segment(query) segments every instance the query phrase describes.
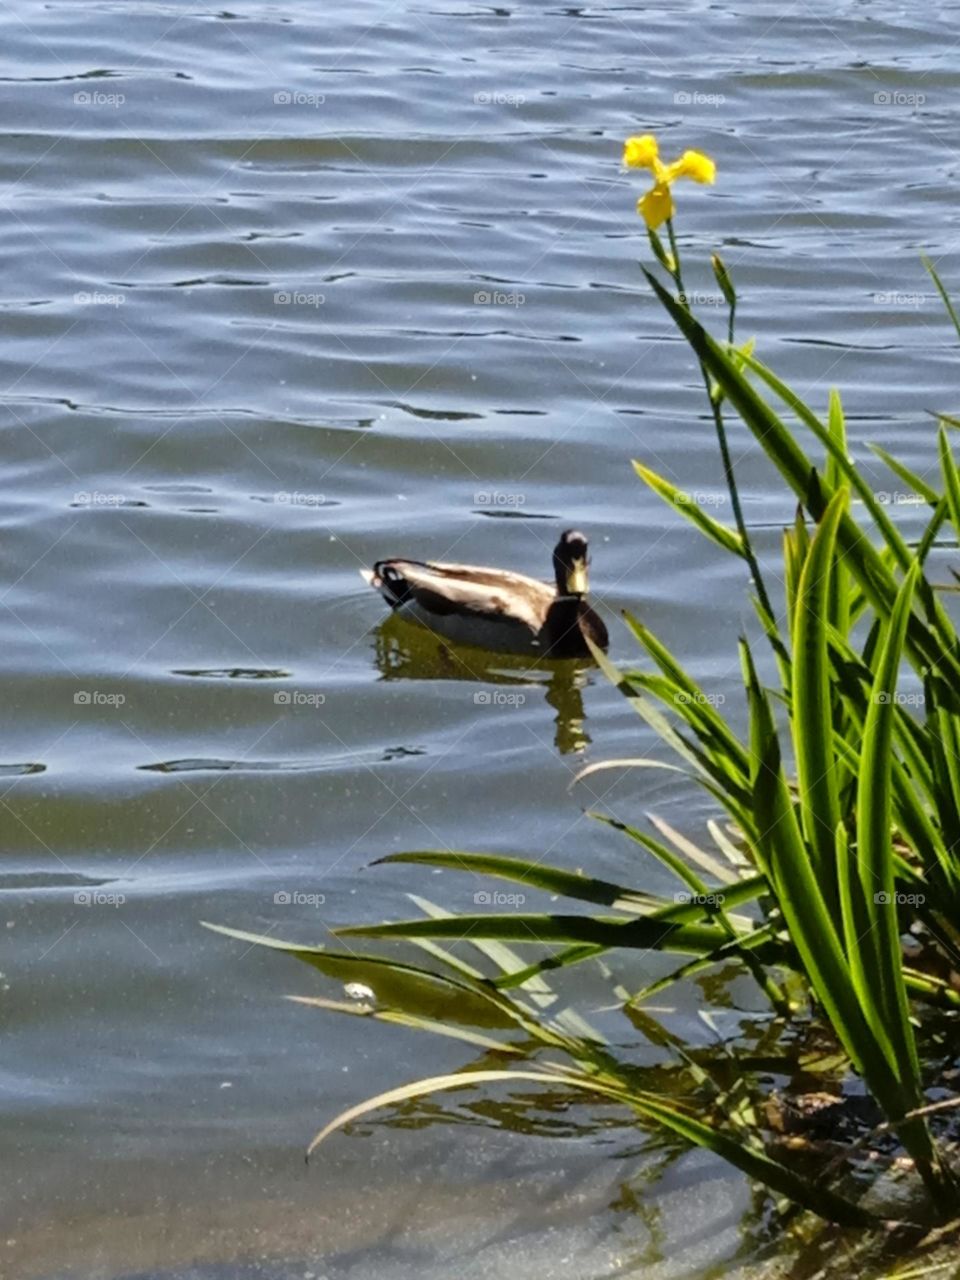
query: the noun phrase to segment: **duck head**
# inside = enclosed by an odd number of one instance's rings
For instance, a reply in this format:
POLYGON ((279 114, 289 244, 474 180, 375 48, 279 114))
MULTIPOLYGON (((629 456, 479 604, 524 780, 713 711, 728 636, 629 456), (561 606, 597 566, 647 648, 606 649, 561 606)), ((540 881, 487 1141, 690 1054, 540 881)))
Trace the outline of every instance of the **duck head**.
POLYGON ((558 596, 584 596, 588 590, 588 546, 586 537, 579 530, 567 530, 561 535, 553 554, 553 560, 558 596))

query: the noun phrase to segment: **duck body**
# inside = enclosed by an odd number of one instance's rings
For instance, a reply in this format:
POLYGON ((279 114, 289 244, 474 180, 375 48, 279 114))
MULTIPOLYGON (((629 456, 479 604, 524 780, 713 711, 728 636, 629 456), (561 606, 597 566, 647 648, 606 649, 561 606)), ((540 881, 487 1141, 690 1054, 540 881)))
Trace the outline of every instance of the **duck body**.
POLYGON ((586 540, 574 530, 563 534, 554 553, 555 584, 498 568, 438 562, 393 559, 376 562, 372 571, 362 571, 365 579, 376 588, 397 615, 458 643, 469 644, 492 650, 552 658, 590 657, 586 637, 605 651, 609 642, 605 624, 584 599, 586 584, 586 540))

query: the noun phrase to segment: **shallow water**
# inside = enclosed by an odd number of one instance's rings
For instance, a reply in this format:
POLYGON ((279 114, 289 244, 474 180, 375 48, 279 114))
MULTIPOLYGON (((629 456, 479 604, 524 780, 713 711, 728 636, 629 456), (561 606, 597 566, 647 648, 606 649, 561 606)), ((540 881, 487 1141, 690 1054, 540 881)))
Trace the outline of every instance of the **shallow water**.
MULTIPOLYGON (((666 877, 581 813, 582 803, 667 815, 696 837, 711 809, 664 772, 567 790, 582 763, 653 747, 617 694, 587 670, 531 673, 506 661, 453 656, 390 626, 356 571, 382 554, 459 558, 545 573, 557 531, 575 523, 592 537, 594 591, 622 661, 635 652, 615 615, 628 606, 674 646, 717 697, 737 688, 735 639, 749 612, 741 573, 638 484, 628 460, 639 456, 725 518, 715 445, 690 358, 643 285, 636 263, 650 255, 632 205, 643 183, 618 171, 622 137, 652 128, 670 153, 700 146, 718 159, 716 188, 677 187, 688 286, 710 316, 717 298, 706 255, 719 246, 741 288, 741 334, 759 333, 761 354, 815 402, 842 386, 858 458, 875 439, 921 471, 934 464, 928 409, 955 409, 956 345, 917 257, 923 247, 958 284, 958 6, 879 3, 522 5, 359 1, 339 13, 297 0, 218 11, 184 3, 23 3, 1 11, 0 296, 2 797, 3 1153, 2 1267, 14 1276, 229 1275, 404 1275, 407 1266, 468 1274, 606 1275, 648 1247, 689 1275, 731 1258, 748 1195, 740 1180, 694 1153, 678 1161, 658 1194, 684 1208, 655 1222, 613 1208, 636 1136, 621 1130, 550 1141, 463 1127, 334 1139, 308 1172, 302 1149, 321 1121, 367 1093, 469 1060, 464 1049, 295 1007, 279 996, 318 989, 316 974, 201 931, 200 918, 317 942, 325 925, 408 915, 410 891, 457 910, 474 906, 471 878, 367 864, 390 850, 441 846, 530 853, 665 891, 666 877), (470 1225, 451 1216, 451 1132, 483 1240, 538 1229, 537 1195, 565 1207, 556 1236, 544 1225, 528 1269, 518 1250, 474 1252, 470 1225), (420 1212, 424 1233, 395 1257, 389 1251, 420 1212), (584 1177, 590 1190, 568 1202, 560 1183, 584 1177)), ((735 429, 736 462, 758 545, 775 556, 788 508, 744 433, 735 429)), ((590 1010, 604 995, 586 974, 570 990, 590 1010)), ((876 467, 878 492, 902 488, 876 467)))

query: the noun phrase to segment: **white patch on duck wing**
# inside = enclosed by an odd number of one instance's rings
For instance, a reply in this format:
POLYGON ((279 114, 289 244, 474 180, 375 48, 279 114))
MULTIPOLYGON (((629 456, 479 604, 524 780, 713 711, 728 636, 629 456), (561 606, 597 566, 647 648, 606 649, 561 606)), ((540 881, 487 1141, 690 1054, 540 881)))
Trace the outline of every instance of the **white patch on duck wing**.
POLYGON ((517 574, 504 574, 491 569, 465 567, 470 573, 457 573, 454 566, 395 562, 397 570, 402 573, 415 599, 423 609, 440 617, 462 612, 473 624, 482 619, 499 626, 518 624, 535 633, 539 632, 551 604, 555 598, 555 590, 545 583, 517 574))

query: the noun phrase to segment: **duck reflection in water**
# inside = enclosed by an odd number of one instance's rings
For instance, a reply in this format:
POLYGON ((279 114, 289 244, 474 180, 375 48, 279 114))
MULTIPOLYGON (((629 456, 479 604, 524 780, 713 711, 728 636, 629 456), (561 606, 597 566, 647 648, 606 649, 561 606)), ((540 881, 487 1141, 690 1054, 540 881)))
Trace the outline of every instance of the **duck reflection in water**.
POLYGON ((449 680, 470 682, 489 687, 473 695, 479 704, 496 701, 510 690, 543 688, 546 702, 555 712, 554 744, 561 755, 582 752, 591 741, 584 727, 583 693, 592 665, 589 661, 570 659, 533 659, 489 651, 469 646, 452 646, 441 637, 391 614, 375 631, 375 658, 382 678, 386 680, 449 680))

